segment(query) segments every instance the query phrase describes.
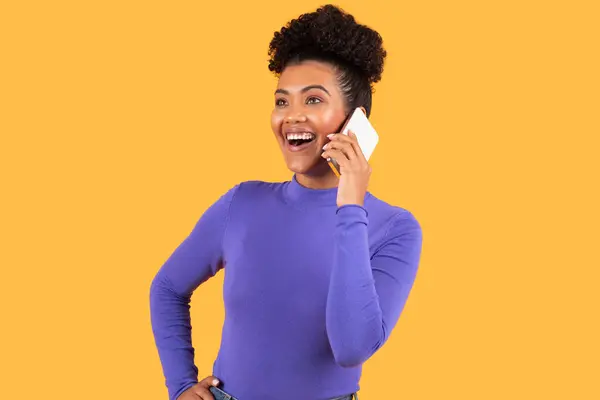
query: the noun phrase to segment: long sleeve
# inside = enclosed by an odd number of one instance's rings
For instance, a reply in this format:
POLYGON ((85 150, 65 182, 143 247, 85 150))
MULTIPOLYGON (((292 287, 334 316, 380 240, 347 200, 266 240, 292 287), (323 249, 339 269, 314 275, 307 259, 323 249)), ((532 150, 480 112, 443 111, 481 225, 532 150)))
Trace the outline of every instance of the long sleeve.
POLYGON ((416 276, 422 247, 422 232, 418 222, 410 212, 403 212, 395 216, 391 221, 383 242, 371 259, 369 250, 368 229, 368 213, 363 207, 356 205, 348 205, 338 208, 334 248, 334 257, 326 309, 326 327, 329 340, 337 363, 342 366, 351 367, 363 363, 384 344, 398 320, 406 302, 416 276))
POLYGON ((189 234, 164 263, 155 276, 150 287, 150 304, 151 324, 170 400, 175 400, 184 391, 198 382, 198 370, 194 363, 194 350, 191 340, 190 302, 193 291, 203 282, 216 274, 222 265, 222 241, 226 229, 230 204, 238 186, 230 190, 208 208, 199 219, 189 234))

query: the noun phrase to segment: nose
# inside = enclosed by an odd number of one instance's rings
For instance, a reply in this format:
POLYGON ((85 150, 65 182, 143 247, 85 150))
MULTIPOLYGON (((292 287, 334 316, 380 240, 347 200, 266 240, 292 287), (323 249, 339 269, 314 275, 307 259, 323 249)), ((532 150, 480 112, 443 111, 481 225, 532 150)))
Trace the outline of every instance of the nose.
POLYGON ((286 115, 285 119, 285 123, 291 124, 305 122, 306 120, 306 115, 300 110, 290 110, 290 112, 286 115))

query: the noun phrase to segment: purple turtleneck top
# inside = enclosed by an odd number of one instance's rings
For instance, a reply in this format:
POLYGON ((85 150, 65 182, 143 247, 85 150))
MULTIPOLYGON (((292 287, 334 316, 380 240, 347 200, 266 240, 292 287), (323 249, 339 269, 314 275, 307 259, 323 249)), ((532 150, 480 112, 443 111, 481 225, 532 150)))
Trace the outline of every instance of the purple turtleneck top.
MULTIPOLYGON (((225 314, 220 347, 211 373, 221 380, 221 388, 240 400, 286 399, 291 400, 324 400, 358 391, 363 363, 386 342, 398 320, 412 288, 418 267, 422 245, 422 228, 410 211, 388 204, 367 192, 364 205, 336 205, 337 189, 309 189, 299 184, 294 175, 291 181, 272 183, 248 180, 231 188, 202 214, 191 231, 157 272, 150 286, 150 304, 152 328, 170 399, 175 400, 199 379, 191 338, 190 302, 192 293, 205 281, 223 269, 224 277, 223 294, 225 314)), ((212 374, 207 370, 200 378, 212 374)))

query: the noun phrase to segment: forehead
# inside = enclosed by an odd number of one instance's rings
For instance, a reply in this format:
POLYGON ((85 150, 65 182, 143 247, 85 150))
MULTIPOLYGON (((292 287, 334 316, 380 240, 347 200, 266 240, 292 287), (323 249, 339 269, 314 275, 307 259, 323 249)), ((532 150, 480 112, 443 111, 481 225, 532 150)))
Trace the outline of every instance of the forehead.
POLYGON ((285 89, 291 91, 298 91, 309 85, 322 85, 332 92, 337 90, 337 84, 335 70, 331 65, 323 62, 313 61, 305 61, 299 64, 287 66, 282 72, 279 78, 277 88, 285 89))

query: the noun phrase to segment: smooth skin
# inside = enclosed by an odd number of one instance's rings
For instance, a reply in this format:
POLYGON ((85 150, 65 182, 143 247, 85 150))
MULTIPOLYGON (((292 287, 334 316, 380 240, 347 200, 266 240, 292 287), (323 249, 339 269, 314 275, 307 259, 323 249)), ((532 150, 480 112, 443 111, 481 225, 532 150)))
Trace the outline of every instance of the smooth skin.
POLYGON ((344 135, 337 133, 352 110, 348 109, 338 85, 335 67, 327 63, 316 61, 305 61, 299 64, 286 67, 280 76, 275 94, 275 104, 271 118, 272 129, 283 153, 288 168, 296 173, 298 182, 307 188, 320 189, 338 187, 337 205, 357 204, 363 206, 371 172, 371 168, 359 147, 355 134, 344 135), (286 146, 286 130, 291 128, 311 130, 316 136, 316 145, 303 152, 290 152, 286 146), (337 177, 326 162, 327 157, 334 157, 340 166, 341 178, 337 177), (323 147, 328 145, 323 154, 323 147))
MULTIPOLYGON (((334 67, 327 63, 316 61, 305 61, 299 64, 287 66, 281 73, 275 93, 274 107, 271 117, 271 127, 281 149, 288 168, 295 173, 299 184, 311 189, 326 189, 338 186, 337 207, 353 204, 363 206, 372 170, 358 144, 356 136, 351 132, 347 135, 337 133, 350 113, 338 86, 334 67), (286 144, 286 129, 308 130, 316 135, 315 143, 307 150, 300 152, 289 151, 286 144), (337 178, 326 161, 329 157, 336 159, 340 167, 341 176, 337 178)), ((218 380, 213 376, 209 376, 183 393, 177 400, 215 400, 211 392, 207 389, 211 386, 218 386, 218 380)))

